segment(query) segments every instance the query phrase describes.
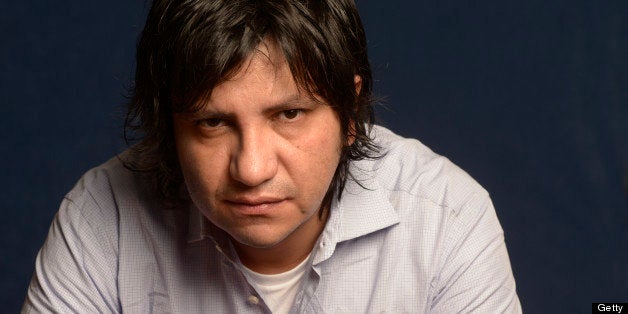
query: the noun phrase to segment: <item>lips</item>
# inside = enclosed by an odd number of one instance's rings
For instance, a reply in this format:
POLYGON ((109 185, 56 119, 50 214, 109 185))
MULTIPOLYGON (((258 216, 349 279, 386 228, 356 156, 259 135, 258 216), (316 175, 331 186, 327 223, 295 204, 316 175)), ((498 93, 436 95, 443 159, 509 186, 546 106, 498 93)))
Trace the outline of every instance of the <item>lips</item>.
POLYGON ((263 215, 268 214, 272 212, 278 208, 286 199, 284 198, 263 196, 261 197, 257 196, 255 197, 241 196, 237 197, 229 198, 224 201, 230 208, 241 214, 248 215, 263 215))

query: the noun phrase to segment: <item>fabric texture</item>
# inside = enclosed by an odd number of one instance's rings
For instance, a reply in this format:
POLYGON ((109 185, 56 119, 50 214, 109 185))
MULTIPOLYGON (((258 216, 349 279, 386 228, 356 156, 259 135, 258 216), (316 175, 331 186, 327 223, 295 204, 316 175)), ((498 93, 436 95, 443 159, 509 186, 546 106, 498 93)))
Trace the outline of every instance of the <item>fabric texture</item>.
MULTIPOLYGON (((372 133, 383 154, 382 158, 351 163, 351 171, 357 181, 348 180, 341 201, 334 199, 329 219, 314 249, 291 311, 297 313, 454 313, 458 312, 517 313, 521 311, 502 230, 487 192, 468 175, 445 158, 434 153, 417 140, 401 138, 384 128, 375 126, 372 133)), ((117 157, 87 172, 65 198, 51 226, 48 238, 37 256, 35 270, 22 311, 26 313, 39 312, 86 313, 90 312, 211 313, 266 313, 270 311, 255 287, 247 281, 242 265, 224 232, 211 224, 193 207, 183 210, 166 210, 155 201, 136 174, 125 169, 117 157)))

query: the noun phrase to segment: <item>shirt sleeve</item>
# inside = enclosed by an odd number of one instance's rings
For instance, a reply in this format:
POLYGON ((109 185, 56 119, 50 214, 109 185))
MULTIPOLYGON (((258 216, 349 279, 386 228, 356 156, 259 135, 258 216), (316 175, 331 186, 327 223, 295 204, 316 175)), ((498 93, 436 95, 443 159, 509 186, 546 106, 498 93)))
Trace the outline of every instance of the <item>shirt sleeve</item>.
POLYGON ((451 213, 448 235, 446 239, 440 265, 441 269, 435 296, 432 302, 431 312, 436 313, 521 313, 521 306, 517 296, 515 284, 501 226, 498 221, 493 205, 488 195, 482 196, 475 195, 460 209, 451 213))
POLYGON ((104 225, 105 221, 99 221, 98 210, 87 210, 85 204, 79 205, 66 197, 62 203, 59 211, 52 222, 46 241, 37 256, 35 269, 21 313, 95 313, 99 312, 116 313, 120 312, 117 294, 116 278, 117 268, 115 260, 117 254, 115 240, 110 237, 104 225))

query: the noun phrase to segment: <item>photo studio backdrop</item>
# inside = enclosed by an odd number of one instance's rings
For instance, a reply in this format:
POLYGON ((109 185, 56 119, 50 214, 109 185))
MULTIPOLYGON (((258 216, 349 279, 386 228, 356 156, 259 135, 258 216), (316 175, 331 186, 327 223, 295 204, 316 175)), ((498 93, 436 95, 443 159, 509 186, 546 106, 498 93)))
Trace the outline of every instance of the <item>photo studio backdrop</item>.
MULTIPOLYGON (((502 1, 357 1, 366 28, 375 80, 375 94, 381 99, 377 108, 379 123, 403 135, 416 138, 465 169, 490 192, 503 228, 521 301, 525 312, 588 312, 591 301, 628 301, 628 2, 571 0, 506 2, 502 1)), ((5 1, 0 4, 0 103, 1 173, 0 203, 4 211, 0 224, 0 308, 14 313, 20 308, 34 267, 34 260, 61 200, 85 171, 103 162, 125 149, 122 131, 127 90, 132 84, 135 43, 147 13, 148 1, 113 0, 109 1, 5 1)))

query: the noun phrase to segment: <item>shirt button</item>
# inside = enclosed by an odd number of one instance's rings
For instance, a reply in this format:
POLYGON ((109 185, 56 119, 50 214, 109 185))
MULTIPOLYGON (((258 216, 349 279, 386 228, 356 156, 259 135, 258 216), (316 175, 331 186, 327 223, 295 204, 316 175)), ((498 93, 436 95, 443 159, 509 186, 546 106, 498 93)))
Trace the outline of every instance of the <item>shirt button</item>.
POLYGON ((248 297, 248 301, 250 304, 257 305, 259 304, 259 298, 253 295, 252 295, 248 297))

